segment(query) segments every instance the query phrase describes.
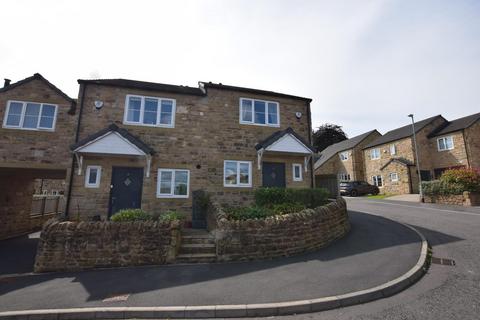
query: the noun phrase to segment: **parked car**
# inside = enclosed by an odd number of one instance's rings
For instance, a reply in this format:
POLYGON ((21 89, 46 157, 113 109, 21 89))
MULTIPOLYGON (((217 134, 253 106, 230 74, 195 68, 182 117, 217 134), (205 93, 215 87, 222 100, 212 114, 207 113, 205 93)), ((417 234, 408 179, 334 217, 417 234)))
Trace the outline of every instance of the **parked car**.
POLYGON ((359 195, 363 195, 368 194, 377 195, 379 192, 379 188, 364 181, 350 181, 346 182, 341 182, 339 186, 339 190, 341 195, 348 195, 354 197, 359 195))

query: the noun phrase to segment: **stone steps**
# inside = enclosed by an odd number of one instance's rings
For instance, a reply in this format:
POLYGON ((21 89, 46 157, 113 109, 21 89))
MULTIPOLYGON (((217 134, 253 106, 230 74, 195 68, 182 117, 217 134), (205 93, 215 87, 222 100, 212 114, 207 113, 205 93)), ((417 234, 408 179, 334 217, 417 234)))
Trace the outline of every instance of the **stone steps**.
POLYGON ((180 252, 185 254, 189 254, 200 253, 198 254, 209 253, 216 254, 216 247, 214 243, 210 243, 192 244, 186 244, 182 243, 181 246, 180 252))
POLYGON ((176 259, 178 263, 210 263, 216 261, 216 250, 215 239, 206 230, 196 229, 183 229, 182 232, 182 238, 179 253, 176 259))
POLYGON ((208 253, 198 253, 194 254, 179 254, 177 257, 177 263, 211 263, 216 261, 216 254, 208 253))

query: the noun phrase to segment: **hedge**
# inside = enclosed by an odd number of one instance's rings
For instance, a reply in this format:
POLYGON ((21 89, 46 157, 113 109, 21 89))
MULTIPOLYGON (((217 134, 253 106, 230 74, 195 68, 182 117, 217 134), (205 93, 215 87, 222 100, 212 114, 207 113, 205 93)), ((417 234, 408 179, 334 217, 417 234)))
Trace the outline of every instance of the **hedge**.
POLYGON ((316 189, 308 188, 275 188, 270 187, 266 188, 258 188, 255 192, 255 202, 257 206, 264 207, 271 207, 275 205, 288 203, 292 204, 297 203, 301 204, 308 208, 314 208, 323 205, 328 202, 329 192, 324 188, 314 188, 316 189))

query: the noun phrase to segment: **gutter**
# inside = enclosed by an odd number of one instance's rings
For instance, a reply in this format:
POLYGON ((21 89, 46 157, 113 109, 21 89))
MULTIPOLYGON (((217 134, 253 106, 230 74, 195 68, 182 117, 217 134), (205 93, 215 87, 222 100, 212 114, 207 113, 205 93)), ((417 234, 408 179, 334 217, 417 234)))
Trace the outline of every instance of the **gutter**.
MULTIPOLYGON (((65 210, 65 217, 69 217, 69 212, 71 200, 71 194, 73 182, 75 163, 75 156, 76 155, 72 154, 72 159, 71 164, 70 175, 68 191, 65 210)), ((79 135, 80 129, 81 119, 83 112, 85 93, 87 85, 88 84, 84 82, 81 96, 81 100, 76 130, 74 143, 77 143, 79 139, 79 135)))

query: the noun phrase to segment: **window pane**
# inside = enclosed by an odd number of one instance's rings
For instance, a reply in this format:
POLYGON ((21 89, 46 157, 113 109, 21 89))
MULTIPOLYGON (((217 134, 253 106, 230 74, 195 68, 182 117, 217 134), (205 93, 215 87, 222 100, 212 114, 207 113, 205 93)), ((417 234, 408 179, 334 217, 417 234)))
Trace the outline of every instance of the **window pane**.
POLYGON ((151 124, 155 125, 157 122, 157 120, 158 100, 156 99, 145 98, 144 112, 143 123, 146 124, 151 124))
POLYGON ((53 125, 55 113, 55 106, 51 105, 43 105, 42 110, 40 121, 40 125, 39 126, 43 128, 53 128, 53 125))
POLYGON ((243 184, 249 184, 249 180, 250 176, 249 175, 249 169, 250 165, 247 163, 240 163, 240 183, 243 184))
POLYGON ((445 149, 445 145, 443 137, 442 139, 437 140, 439 141, 439 148, 440 150, 444 150, 445 149))
POLYGON ((127 117, 127 121, 134 122, 139 122, 140 120, 141 99, 142 98, 136 97, 129 97, 128 108, 127 117))
POLYGON ((228 184, 233 185, 237 184, 237 162, 233 162, 229 161, 230 162, 225 162, 224 176, 225 184, 228 184))
POLYGON ((241 120, 244 121, 248 122, 252 122, 252 101, 250 100, 242 100, 242 106, 241 110, 242 110, 241 120))
POLYGON ((161 171, 160 176, 160 193, 163 194, 171 194, 172 186, 172 172, 170 171, 161 171))
POLYGON ((96 168, 90 168, 89 176, 88 181, 89 184, 96 184, 97 177, 98 171, 98 169, 96 168))
POLYGON ((380 188, 383 184, 382 183, 382 177, 381 176, 377 176, 377 183, 380 188))
POLYGON ((266 102, 254 100, 255 121, 253 122, 261 124, 265 124, 265 103, 266 102))
POLYGON ((161 103, 161 109, 160 120, 160 124, 165 124, 169 125, 172 124, 172 118, 173 106, 173 102, 169 100, 162 100, 161 103))
POLYGON ((40 104, 28 103, 27 102, 26 108, 23 125, 24 128, 37 128, 38 119, 40 110, 40 104))
POLYGON ((268 123, 271 124, 278 124, 277 105, 274 103, 268 103, 268 123))
POLYGON ((445 138, 445 144, 447 149, 452 149, 453 147, 453 139, 452 137, 449 137, 445 138))
POLYGON ((19 126, 20 124, 22 110, 23 104, 21 103, 15 102, 11 102, 13 103, 10 103, 9 111, 6 123, 6 125, 15 126, 19 126))
POLYGON ((294 166, 294 172, 295 178, 300 178, 300 166, 294 166))
POLYGON ((187 195, 188 177, 188 172, 186 171, 175 171, 175 187, 174 194, 177 195, 187 195))

